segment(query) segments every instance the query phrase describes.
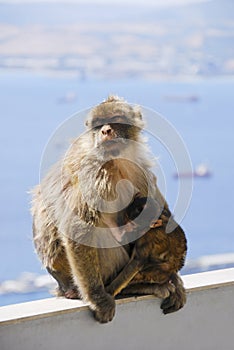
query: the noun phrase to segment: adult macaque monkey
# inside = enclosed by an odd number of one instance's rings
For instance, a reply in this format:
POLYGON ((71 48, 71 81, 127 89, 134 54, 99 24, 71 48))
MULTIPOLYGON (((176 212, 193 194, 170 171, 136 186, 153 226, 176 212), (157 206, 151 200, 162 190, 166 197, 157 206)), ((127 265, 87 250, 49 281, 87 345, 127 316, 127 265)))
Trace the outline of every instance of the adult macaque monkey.
MULTIPOLYGON (((70 298, 81 298, 89 303, 96 319, 102 323, 111 321, 115 312, 115 302, 113 297, 105 291, 105 287, 111 283, 128 262, 130 258, 130 245, 121 246, 120 242, 124 231, 117 227, 117 218, 118 212, 126 208, 136 195, 144 197, 150 196, 157 199, 161 206, 168 206, 157 187, 155 177, 150 170, 151 162, 147 152, 147 148, 141 136, 141 131, 144 126, 140 110, 128 104, 118 97, 110 96, 107 100, 92 109, 87 119, 87 131, 75 140, 62 160, 53 166, 47 175, 33 191, 33 204, 32 208, 34 241, 36 250, 43 264, 58 283, 58 294, 70 298)), ((170 306, 177 305, 180 301, 170 283, 159 286, 155 283, 147 284, 141 283, 140 287, 135 285, 131 292, 134 296, 139 291, 143 294, 153 293, 162 298, 169 298, 170 306)), ((174 281, 175 289, 180 289, 182 282, 179 277, 174 281)))

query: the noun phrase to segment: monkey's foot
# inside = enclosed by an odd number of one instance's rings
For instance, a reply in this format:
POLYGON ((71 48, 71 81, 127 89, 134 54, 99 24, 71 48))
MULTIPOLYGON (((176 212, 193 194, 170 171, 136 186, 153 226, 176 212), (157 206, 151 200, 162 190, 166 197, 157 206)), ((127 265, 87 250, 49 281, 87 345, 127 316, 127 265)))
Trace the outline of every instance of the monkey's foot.
POLYGON ((77 290, 78 289, 74 288, 72 289, 68 289, 65 293, 64 291, 64 296, 68 299, 81 299, 81 295, 80 294, 77 290))
POLYGON ((174 292, 171 292, 169 296, 164 299, 161 305, 161 309, 162 309, 164 314, 172 313, 173 312, 177 311, 183 307, 185 305, 186 301, 186 292, 181 279, 178 275, 175 275, 172 279, 172 283, 174 284, 175 288, 174 292))
POLYGON ((75 287, 73 288, 69 288, 65 291, 59 287, 54 291, 54 295, 58 297, 64 297, 70 299, 82 299, 80 294, 76 288, 75 287))
POLYGON ((52 291, 52 294, 57 297, 63 297, 64 295, 64 293, 60 287, 58 287, 52 291))

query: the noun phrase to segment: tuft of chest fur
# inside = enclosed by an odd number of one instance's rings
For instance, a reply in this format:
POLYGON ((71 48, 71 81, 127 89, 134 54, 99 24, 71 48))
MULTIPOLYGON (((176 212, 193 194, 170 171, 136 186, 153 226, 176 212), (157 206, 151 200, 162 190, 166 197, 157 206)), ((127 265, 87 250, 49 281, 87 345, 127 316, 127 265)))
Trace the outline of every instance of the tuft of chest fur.
POLYGON ((88 162, 88 164, 84 164, 78 172, 78 185, 81 198, 78 212, 80 217, 87 222, 89 221, 95 224, 98 220, 102 212, 115 213, 127 207, 137 193, 141 193, 142 196, 147 196, 152 186, 152 180, 149 172, 132 161, 124 159, 116 159, 114 160, 110 160, 101 165, 94 162, 92 162, 92 168, 88 162))

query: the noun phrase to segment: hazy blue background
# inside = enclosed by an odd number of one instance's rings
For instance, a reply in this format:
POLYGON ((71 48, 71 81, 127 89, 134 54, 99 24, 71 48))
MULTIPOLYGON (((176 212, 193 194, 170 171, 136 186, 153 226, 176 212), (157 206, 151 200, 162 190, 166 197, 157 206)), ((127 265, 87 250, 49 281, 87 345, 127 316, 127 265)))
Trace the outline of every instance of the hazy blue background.
MULTIPOLYGON (((233 44, 234 34, 233 1, 214 0, 185 6, 152 7, 146 3, 145 7, 118 5, 92 5, 40 3, 34 4, 6 4, 0 0, 0 51, 1 161, 0 181, 1 185, 0 207, 0 304, 4 304, 48 296, 46 289, 31 288, 31 293, 22 293, 24 281, 20 276, 24 272, 30 272, 27 282, 31 287, 34 278, 45 273, 33 250, 31 235, 30 196, 27 192, 39 181, 40 160, 45 146, 55 129, 66 119, 78 111, 96 104, 112 93, 122 96, 130 102, 139 104, 156 110, 171 122, 182 137, 188 149, 194 167, 205 162, 213 173, 210 178, 195 179, 191 203, 182 224, 189 241, 188 261, 206 255, 222 254, 225 263, 226 253, 234 253, 232 216, 233 210, 234 187, 232 183, 234 175, 234 121, 233 117, 234 103, 234 51, 233 44), (154 24, 157 30, 153 33, 154 24)), ((173 178, 175 167, 165 147, 151 143, 153 153, 158 157, 166 178, 168 204, 173 208, 178 188, 178 181, 173 178)))

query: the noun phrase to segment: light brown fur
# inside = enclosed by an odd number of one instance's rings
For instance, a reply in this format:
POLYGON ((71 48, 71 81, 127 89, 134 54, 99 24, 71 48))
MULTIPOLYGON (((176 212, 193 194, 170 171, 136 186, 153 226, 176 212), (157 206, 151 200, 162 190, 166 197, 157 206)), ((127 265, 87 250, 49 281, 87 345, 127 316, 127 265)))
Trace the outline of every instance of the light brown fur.
MULTIPOLYGON (((93 109, 88 117, 87 122, 88 131, 75 140, 63 159, 53 166, 41 183, 33 191, 33 203, 32 207, 34 242, 36 250, 43 264, 51 274, 58 282, 59 288, 59 293, 68 297, 80 297, 88 302, 97 320, 101 322, 108 322, 113 318, 115 311, 115 303, 113 297, 105 291, 105 286, 109 284, 129 261, 129 245, 123 246, 115 239, 111 225, 115 223, 119 206, 125 207, 137 192, 144 197, 150 195, 156 198, 163 205, 167 205, 156 184, 156 179, 150 169, 152 164, 145 144, 140 133, 143 123, 140 111, 132 107, 119 98, 111 96, 105 101, 93 109), (112 131, 105 129, 115 116, 126 117, 126 121, 133 124, 128 130, 127 138, 135 142, 123 143, 119 141, 114 150, 109 152, 107 145, 104 141, 126 136, 121 125, 114 128, 110 125, 112 131), (129 184, 126 180, 130 181, 134 187, 129 188, 129 184), (100 121, 101 126, 92 124, 100 121), (118 156, 114 155, 118 151, 118 156)), ((170 296, 170 287, 159 288, 155 283, 155 288, 150 290, 161 296, 170 296)))

